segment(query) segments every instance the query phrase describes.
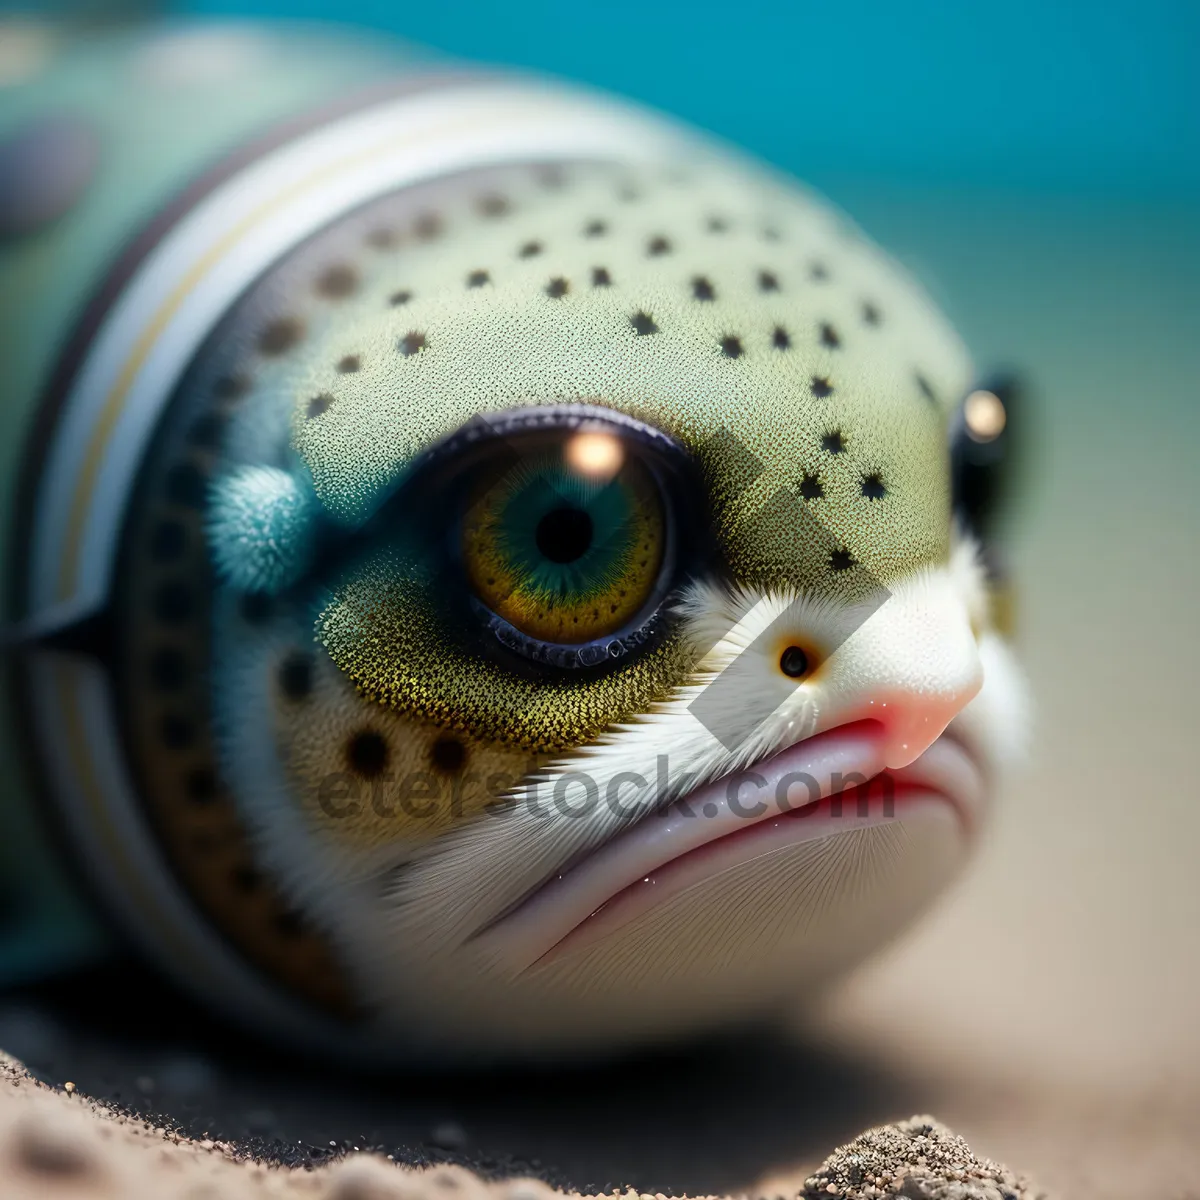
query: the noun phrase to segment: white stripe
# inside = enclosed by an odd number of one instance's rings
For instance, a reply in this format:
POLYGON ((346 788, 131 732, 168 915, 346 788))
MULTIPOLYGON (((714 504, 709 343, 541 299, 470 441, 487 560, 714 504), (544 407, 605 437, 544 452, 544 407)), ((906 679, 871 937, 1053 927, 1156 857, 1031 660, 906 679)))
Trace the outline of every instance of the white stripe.
POLYGON ((98 607, 107 594, 124 509, 149 438, 174 387, 207 333, 256 277, 293 246, 339 216, 386 192, 467 168, 528 160, 597 159, 643 161, 677 158, 698 146, 669 123, 622 106, 548 85, 492 82, 394 99, 340 119, 275 150, 217 188, 181 221, 149 256, 112 307, 67 398, 38 497, 29 601, 31 616, 67 603, 73 612, 98 607), (88 447, 107 400, 141 338, 175 288, 250 215, 267 204, 271 211, 245 228, 202 274, 167 322, 133 379, 106 447, 88 504, 73 589, 59 590, 72 507, 88 447))

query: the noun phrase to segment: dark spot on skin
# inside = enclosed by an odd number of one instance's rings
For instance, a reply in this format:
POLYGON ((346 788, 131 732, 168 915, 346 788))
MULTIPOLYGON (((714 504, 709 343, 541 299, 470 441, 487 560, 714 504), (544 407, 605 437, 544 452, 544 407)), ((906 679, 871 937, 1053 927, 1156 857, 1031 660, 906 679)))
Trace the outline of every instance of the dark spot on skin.
POLYGON ((589 222, 584 229, 584 235, 588 237, 594 237, 603 236, 607 231, 607 224, 602 220, 597 219, 589 222))
POLYGON ((302 936, 306 931, 306 925, 302 916, 294 911, 288 910, 278 914, 275 918, 273 923, 276 931, 280 936, 291 939, 302 936))
POLYGON ((322 415, 327 412, 334 402, 334 397, 326 393, 323 393, 310 399, 307 408, 307 418, 314 419, 322 415))
POLYGON ((781 234, 775 227, 767 226, 762 229, 761 234, 764 240, 771 242, 777 242, 781 240, 781 234))
POLYGON ((222 376, 215 381, 213 388, 213 394, 218 400, 226 402, 239 399, 248 393, 252 385, 252 381, 246 374, 234 373, 222 376))
POLYGON ((155 561, 162 563, 176 560, 182 555, 186 547, 187 536, 184 527, 177 521, 167 520, 160 523, 155 529, 150 541, 150 554, 155 561))
POLYGON ((428 213, 418 217, 414 225, 414 231, 417 238, 423 241, 431 240, 439 236, 444 228, 441 218, 436 214, 428 213))
POLYGON ((850 569, 857 564, 848 550, 842 549, 835 549, 830 556, 830 567, 832 571, 839 572, 850 569))
POLYGON ((272 598, 264 592, 248 592, 240 599, 239 608, 242 617, 248 624, 258 626, 265 624, 272 618, 274 605, 272 598))
POLYGON ((367 234, 365 240, 367 245, 376 250, 389 250, 399 243, 400 239, 397 231, 386 227, 378 227, 367 234))
POLYGON ((720 343, 721 352, 723 356, 732 359, 740 358, 744 353, 744 349, 741 340, 737 336, 727 335, 721 338, 720 343))
POLYGON ((767 292, 778 291, 780 287, 778 279, 774 273, 765 270, 758 273, 757 282, 760 291, 767 292))
POLYGON ((344 374, 356 373, 360 370, 361 364, 359 356, 355 355, 346 355, 338 361, 336 368, 339 373, 344 374))
POLYGON ((466 283, 468 288, 476 288, 481 287, 490 282, 490 275, 486 270, 478 269, 470 272, 467 277, 466 283))
POLYGON ((199 417, 193 424, 189 432, 189 439, 192 444, 202 449, 215 450, 220 449, 224 428, 224 420, 220 414, 210 412, 199 417))
POLYGON ((149 661, 150 676, 155 686, 164 691, 177 691, 184 686, 187 676, 187 664, 182 652, 172 647, 162 647, 152 654, 149 661))
POLYGON ((700 276, 695 276, 692 281, 692 294, 694 298, 700 301, 713 301, 715 298, 715 290, 712 284, 706 277, 700 276))
POLYGON ((467 754, 466 748, 461 739, 448 735, 437 738, 430 748, 429 757, 430 763, 434 770, 446 774, 455 774, 461 771, 466 762, 467 754))
POLYGON ((727 231, 729 227, 728 222, 725 218, 718 216, 711 216, 706 223, 706 228, 709 232, 716 233, 723 233, 727 231))
POLYGON ((809 671, 809 661, 806 652, 799 646, 791 645, 784 650, 780 659, 780 668, 785 675, 792 678, 800 678, 809 671))
POLYGON ((313 683, 313 666, 311 658, 308 654, 300 651, 294 651, 287 656, 279 666, 278 675, 279 686, 284 696, 293 701, 302 701, 310 695, 313 683))
POLYGON ((538 182, 544 189, 555 190, 562 188, 566 182, 566 175, 562 168, 552 165, 547 165, 536 169, 535 176, 538 182))
POLYGON ((832 394, 834 389, 828 378, 814 376, 811 380, 811 388, 813 395, 819 398, 825 398, 832 394))
POLYGON ((607 287, 612 285, 612 280, 609 271, 603 267, 596 267, 592 269, 591 281, 593 287, 607 287))
POLYGON ((403 306, 409 303, 413 297, 413 293, 408 290, 401 290, 392 294, 389 298, 389 305, 395 307, 403 306))
POLYGON ((820 340, 822 344, 828 348, 838 348, 841 344, 839 336, 833 326, 827 323, 823 323, 820 327, 820 340))
POLYGON ((352 294, 358 287, 358 275, 354 268, 346 264, 335 264, 326 269, 317 279, 316 288, 318 294, 329 299, 342 299, 352 294))
POLYGON ((183 507, 198 508, 204 504, 206 496, 206 483, 203 473, 192 463, 185 462, 174 465, 167 474, 166 483, 166 495, 170 501, 183 507))
POLYGON ((835 430, 826 434, 822 437, 821 444, 822 449, 833 454, 839 454, 843 452, 845 448, 843 436, 840 430, 835 430))
POLYGON ((262 884, 262 876, 252 865, 242 864, 233 868, 230 873, 230 881, 237 890, 246 893, 255 892, 262 884))
POLYGON ((877 326, 881 323, 882 316, 878 308, 873 304, 869 302, 865 302, 862 306, 861 312, 863 321, 868 325, 877 326))
POLYGON ((640 194, 636 187, 630 184, 625 184, 617 189, 617 198, 621 201, 627 203, 636 201, 640 198, 640 194))
POLYGON ((369 730, 363 730, 354 734, 347 742, 344 749, 346 763, 350 770, 361 777, 369 779, 379 776, 386 768, 389 758, 389 750, 385 740, 379 733, 369 730))
POLYGON ((802 479, 799 490, 803 499, 808 500, 820 499, 824 497, 824 488, 817 476, 806 474, 802 479))
POLYGON ((791 346, 791 340, 789 335, 783 327, 777 325, 772 334, 772 344, 775 349, 782 350, 788 350, 791 346))
POLYGON ((427 347, 427 341, 424 333, 416 331, 410 331, 399 341, 398 348, 405 357, 415 355, 427 347))
POLYGON ((154 594, 153 605, 155 615, 159 621, 169 625, 184 625, 192 616, 194 609, 191 591, 183 581, 171 580, 160 585, 154 594))
POLYGON ((302 340, 304 333, 303 323, 296 317, 284 317, 275 320, 268 324, 259 335, 258 348, 262 354, 273 357, 284 354, 302 340))
POLYGON ((551 298, 556 299, 564 297, 569 292, 569 283, 565 278, 559 277, 555 277, 549 281, 545 289, 546 294, 551 298))
POLYGON ((218 782, 215 774, 212 769, 205 767, 198 767, 190 770, 184 778, 184 789, 187 796, 190 801, 199 805, 207 805, 217 798, 218 782))
POLYGON ((920 373, 915 373, 915 381, 924 398, 930 403, 935 406, 937 405, 937 397, 931 385, 925 377, 920 373))
POLYGON ((195 731, 193 725, 187 718, 177 714, 167 714, 161 721, 159 730, 161 739, 164 745, 173 750, 182 750, 191 745, 194 739, 195 731))
POLYGON ((887 489, 878 473, 864 475, 861 486, 861 491, 863 496, 873 501, 882 499, 887 493, 887 489))
POLYGON ((535 240, 524 243, 519 249, 517 254, 522 258, 530 258, 538 255, 543 251, 543 246, 541 242, 535 240))
POLYGON ((665 236, 657 235, 650 240, 647 245, 647 254, 652 257, 664 255, 670 253, 672 248, 670 242, 665 236))
POLYGON ((650 315, 643 311, 638 311, 630 320, 635 333, 640 336, 655 334, 659 332, 659 328, 650 315))
POLYGON ((829 276, 829 272, 826 266, 819 262, 815 262, 810 265, 809 274, 811 279, 818 282, 822 282, 828 280, 829 276))
POLYGON ((510 204, 504 196, 495 193, 491 193, 480 198, 478 202, 478 209, 481 215, 491 218, 503 216, 510 210, 510 204))

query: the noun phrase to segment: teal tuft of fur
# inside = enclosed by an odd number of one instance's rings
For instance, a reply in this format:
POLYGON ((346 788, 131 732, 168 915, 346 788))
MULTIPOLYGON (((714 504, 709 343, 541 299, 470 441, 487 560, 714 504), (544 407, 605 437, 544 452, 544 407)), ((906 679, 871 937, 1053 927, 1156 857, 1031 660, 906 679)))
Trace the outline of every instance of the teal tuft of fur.
POLYGON ((297 581, 307 569, 312 557, 315 502, 311 489, 290 472, 271 466, 244 466, 213 485, 210 501, 209 538, 215 565, 222 578, 239 591, 278 593, 297 581))

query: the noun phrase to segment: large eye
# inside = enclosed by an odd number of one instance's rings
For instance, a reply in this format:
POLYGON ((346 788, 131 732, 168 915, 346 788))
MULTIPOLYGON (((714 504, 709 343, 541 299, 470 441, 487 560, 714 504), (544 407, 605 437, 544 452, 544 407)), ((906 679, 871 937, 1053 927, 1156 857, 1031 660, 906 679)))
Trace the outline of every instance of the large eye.
POLYGON ((666 552, 667 517, 662 493, 648 466, 632 454, 616 432, 577 432, 552 447, 521 455, 489 472, 472 491, 461 529, 461 556, 467 578, 478 600, 524 635, 542 642, 575 645, 616 633, 633 623, 656 593, 666 552))
POLYGON ((702 509, 694 462, 678 444, 655 428, 619 412, 579 403, 533 407, 480 416, 428 450, 394 498, 372 519, 365 538, 399 527, 424 539, 430 561, 445 561, 450 570, 439 600, 448 627, 544 666, 572 669, 613 665, 634 651, 648 648, 667 624, 668 599, 703 551, 697 518, 702 509))

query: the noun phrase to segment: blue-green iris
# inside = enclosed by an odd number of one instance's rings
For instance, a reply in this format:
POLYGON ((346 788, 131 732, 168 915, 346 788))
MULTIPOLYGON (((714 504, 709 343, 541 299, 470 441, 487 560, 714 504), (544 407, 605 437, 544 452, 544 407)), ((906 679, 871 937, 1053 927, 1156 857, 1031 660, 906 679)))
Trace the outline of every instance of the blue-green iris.
POLYGON ((621 584, 636 537, 635 498, 619 478, 607 481, 591 481, 553 463, 519 469, 519 478, 505 480, 508 497, 497 507, 495 528, 496 552, 522 588, 550 603, 583 601, 621 584))

